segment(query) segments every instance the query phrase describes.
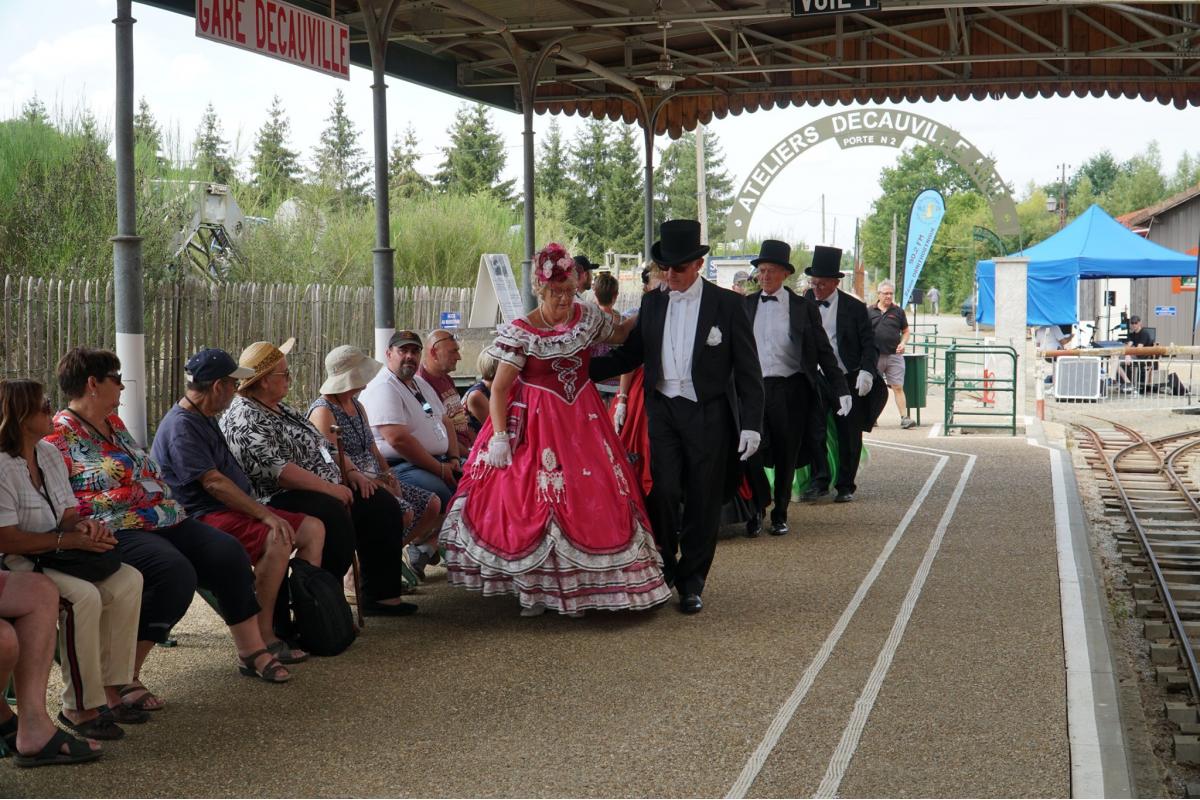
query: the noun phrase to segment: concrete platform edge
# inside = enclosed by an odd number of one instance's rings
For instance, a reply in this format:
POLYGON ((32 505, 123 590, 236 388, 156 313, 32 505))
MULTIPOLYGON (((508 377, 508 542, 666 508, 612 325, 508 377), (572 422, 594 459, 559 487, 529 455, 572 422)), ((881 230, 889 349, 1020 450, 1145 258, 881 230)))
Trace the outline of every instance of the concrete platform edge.
POLYGON ((1109 631, 1112 624, 1101 581, 1097 573, 1088 538, 1088 524, 1068 451, 1047 441, 1041 422, 1031 419, 1026 421, 1029 444, 1047 449, 1050 457, 1055 503, 1055 520, 1058 551, 1071 761, 1072 797, 1128 798, 1134 796, 1129 749, 1124 732, 1117 673, 1109 631))

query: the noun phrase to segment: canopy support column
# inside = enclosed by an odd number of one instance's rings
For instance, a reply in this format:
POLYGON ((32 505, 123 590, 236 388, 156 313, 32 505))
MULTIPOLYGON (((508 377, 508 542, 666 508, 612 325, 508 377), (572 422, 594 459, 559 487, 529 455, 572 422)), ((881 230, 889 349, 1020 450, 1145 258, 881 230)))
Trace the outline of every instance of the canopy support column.
POLYGON ((129 431, 140 445, 145 446, 148 440, 143 302, 143 273, 141 257, 141 238, 136 231, 136 202, 134 178, 134 145, 133 122, 134 88, 133 27, 136 21, 131 14, 132 0, 117 0, 117 16, 114 20, 116 60, 115 135, 117 215, 117 234, 111 238, 114 248, 114 293, 116 340, 116 353, 121 362, 122 378, 126 388, 121 397, 120 414, 129 431))
POLYGON ((372 64, 375 212, 376 241, 373 250, 373 283, 375 314, 374 353, 376 360, 384 361, 386 357, 387 343, 395 329, 395 313, 394 250, 391 246, 388 159, 387 114, 385 71, 388 36, 399 1, 393 0, 383 9, 377 9, 370 0, 360 0, 369 43, 372 64))
POLYGON ((652 119, 647 118, 644 130, 645 162, 644 169, 644 249, 643 256, 645 260, 651 260, 651 249, 654 238, 654 143, 655 137, 652 119))
MULTIPOLYGON (((539 58, 521 84, 520 98, 524 122, 523 135, 523 212, 524 256, 521 273, 521 289, 522 299, 526 312, 531 312, 536 305, 532 289, 532 266, 534 254, 536 250, 535 211, 535 153, 533 119, 533 109, 537 69, 541 62, 539 58)), ((520 60, 520 55, 514 55, 514 61, 520 60)))

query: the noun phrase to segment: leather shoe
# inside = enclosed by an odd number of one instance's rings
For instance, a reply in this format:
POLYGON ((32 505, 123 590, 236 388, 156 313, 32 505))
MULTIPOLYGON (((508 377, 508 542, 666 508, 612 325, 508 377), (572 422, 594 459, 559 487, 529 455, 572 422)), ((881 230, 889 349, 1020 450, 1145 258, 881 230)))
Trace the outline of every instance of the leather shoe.
POLYGON ((745 535, 749 538, 756 538, 760 533, 762 525, 762 519, 760 515, 754 515, 745 522, 745 535))
POLYGON ((680 600, 680 609, 682 613, 689 614, 699 613, 703 607, 703 603, 699 594, 687 594, 680 600))
POLYGON ((773 523, 770 532, 771 535, 778 536, 786 535, 790 530, 786 521, 781 521, 773 523))
POLYGON ((800 498, 802 502, 815 502, 820 498, 828 496, 829 492, 828 488, 810 487, 804 491, 800 498))
POLYGON ((847 503, 852 501, 855 493, 846 491, 844 492, 838 492, 834 500, 835 503, 847 503))
POLYGON ((393 604, 387 604, 370 601, 366 601, 363 607, 363 616, 408 616, 413 614, 418 611, 418 606, 414 604, 405 602, 401 602, 393 604))

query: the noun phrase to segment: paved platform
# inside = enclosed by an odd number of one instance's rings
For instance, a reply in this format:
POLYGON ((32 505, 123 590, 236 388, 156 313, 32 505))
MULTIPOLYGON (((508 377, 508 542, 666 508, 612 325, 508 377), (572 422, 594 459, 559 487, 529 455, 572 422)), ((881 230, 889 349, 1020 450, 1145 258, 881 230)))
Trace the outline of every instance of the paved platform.
POLYGON ((404 621, 371 619, 362 638, 342 657, 301 664, 291 685, 275 688, 237 676, 229 637, 201 602, 177 629, 180 647, 153 653, 144 678, 170 704, 90 766, 22 771, 0 762, 0 796, 747 796, 1117 796, 1129 794, 1115 706, 1107 704, 1102 610, 1089 603, 1088 553, 1073 548, 1070 477, 1050 451, 1023 438, 927 438, 928 428, 901 432, 888 425, 876 433, 855 503, 792 507, 790 536, 722 540, 700 615, 686 618, 671 606, 643 614, 519 619, 513 599, 486 599, 447 586, 436 567, 418 596, 422 613, 404 621))

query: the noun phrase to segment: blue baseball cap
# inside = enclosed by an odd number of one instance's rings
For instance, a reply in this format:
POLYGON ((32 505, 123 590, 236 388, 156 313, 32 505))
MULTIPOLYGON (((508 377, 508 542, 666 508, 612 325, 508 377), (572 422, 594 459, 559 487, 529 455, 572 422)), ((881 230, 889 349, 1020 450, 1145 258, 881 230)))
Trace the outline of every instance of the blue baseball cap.
POLYGON ((255 374, 254 370, 247 367, 240 367, 230 354, 220 348, 208 348, 200 351, 192 356, 185 364, 185 370, 188 381, 205 383, 228 377, 239 379, 249 378, 255 374))

